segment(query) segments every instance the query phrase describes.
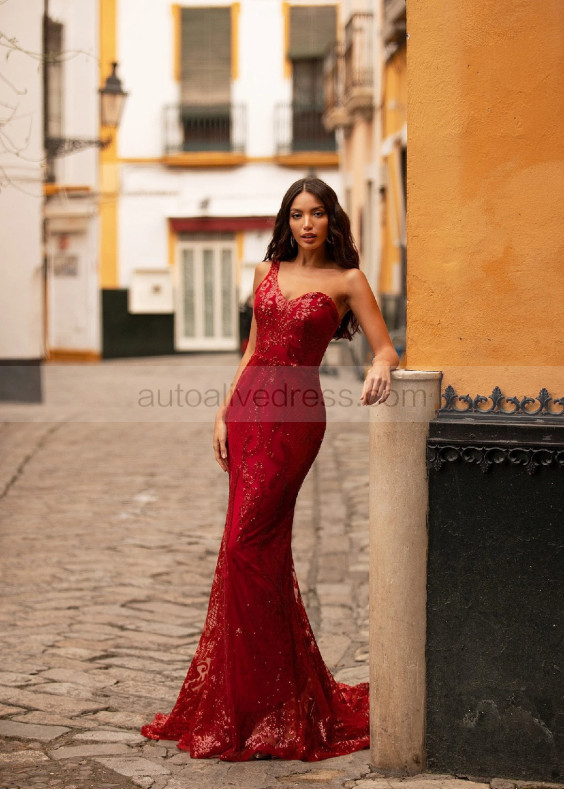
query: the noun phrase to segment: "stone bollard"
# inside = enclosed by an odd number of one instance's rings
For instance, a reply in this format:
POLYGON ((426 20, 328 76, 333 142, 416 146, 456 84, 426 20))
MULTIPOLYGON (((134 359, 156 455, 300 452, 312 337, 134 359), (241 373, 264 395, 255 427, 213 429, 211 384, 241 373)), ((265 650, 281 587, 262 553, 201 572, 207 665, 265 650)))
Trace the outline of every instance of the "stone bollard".
POLYGON ((392 372, 392 388, 388 401, 370 408, 370 675, 371 763, 374 768, 394 773, 415 774, 425 770, 425 668, 427 517, 428 493, 426 469, 426 440, 429 424, 440 405, 441 372, 402 370, 392 372))

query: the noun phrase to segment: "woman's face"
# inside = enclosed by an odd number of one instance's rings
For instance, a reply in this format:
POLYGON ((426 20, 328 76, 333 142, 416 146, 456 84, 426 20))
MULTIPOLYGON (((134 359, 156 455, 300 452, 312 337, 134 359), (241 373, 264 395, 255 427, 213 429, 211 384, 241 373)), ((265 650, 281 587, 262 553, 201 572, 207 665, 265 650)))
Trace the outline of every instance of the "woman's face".
POLYGON ((327 212, 321 200, 311 193, 302 190, 294 200, 290 209, 289 221, 291 231, 298 245, 304 249, 313 250, 317 249, 323 245, 327 239, 329 222, 327 212))

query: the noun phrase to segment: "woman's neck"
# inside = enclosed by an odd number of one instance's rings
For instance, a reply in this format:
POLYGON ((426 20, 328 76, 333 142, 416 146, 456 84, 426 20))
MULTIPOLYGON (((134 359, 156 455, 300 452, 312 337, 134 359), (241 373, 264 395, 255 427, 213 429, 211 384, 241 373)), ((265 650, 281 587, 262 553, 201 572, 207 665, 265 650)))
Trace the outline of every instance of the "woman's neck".
POLYGON ((311 251, 307 250, 299 249, 294 262, 299 268, 326 268, 331 262, 327 257, 324 249, 312 250, 311 251))

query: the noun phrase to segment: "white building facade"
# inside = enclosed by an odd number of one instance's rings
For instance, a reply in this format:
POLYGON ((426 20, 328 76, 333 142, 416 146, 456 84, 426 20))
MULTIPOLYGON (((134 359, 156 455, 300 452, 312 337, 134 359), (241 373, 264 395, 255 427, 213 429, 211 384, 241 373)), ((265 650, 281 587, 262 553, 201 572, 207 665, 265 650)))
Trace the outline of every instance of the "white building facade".
POLYGON ((98 359, 101 352, 99 245, 99 148, 97 144, 100 128, 98 90, 104 70, 108 76, 110 65, 99 63, 99 8, 97 0, 44 0, 45 28, 45 167, 44 202, 46 270, 45 295, 46 314, 45 329, 45 358, 50 359, 98 359))
POLYGON ((14 0, 2 4, 1 25, 3 52, 0 86, 0 264, 0 399, 41 400, 41 378, 40 363, 43 356, 43 256, 42 241, 43 123, 41 57, 42 47, 41 1, 32 0, 24 5, 14 0))
POLYGON ((116 60, 129 95, 116 145, 101 152, 101 279, 103 310, 103 356, 121 356, 240 348, 239 311, 251 295, 254 267, 264 256, 283 194, 294 180, 313 172, 341 193, 336 135, 323 127, 323 56, 328 45, 334 41, 338 22, 338 6, 315 0, 288 2, 277 0, 245 0, 229 5, 223 0, 186 1, 180 5, 163 0, 101 0, 101 61, 116 60))

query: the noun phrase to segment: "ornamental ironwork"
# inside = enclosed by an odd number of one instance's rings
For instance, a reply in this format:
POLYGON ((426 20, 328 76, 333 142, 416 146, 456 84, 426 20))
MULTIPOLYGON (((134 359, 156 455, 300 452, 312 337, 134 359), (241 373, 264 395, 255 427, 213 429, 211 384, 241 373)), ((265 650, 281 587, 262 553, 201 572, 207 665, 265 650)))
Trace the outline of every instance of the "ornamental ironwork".
POLYGON ((45 142, 45 148, 47 156, 52 158, 63 156, 92 147, 96 147, 102 150, 106 148, 111 143, 112 139, 108 138, 104 140, 98 139, 72 138, 68 138, 48 137, 45 142))
POLYGON ((505 463, 524 466, 529 475, 534 474, 539 467, 555 466, 564 470, 564 449, 560 448, 505 446, 486 446, 468 445, 460 446, 429 442, 427 442, 427 466, 429 470, 440 471, 446 463, 459 461, 465 463, 477 464, 481 471, 485 473, 494 465, 505 463))
POLYGON ((514 396, 508 397, 504 396, 499 386, 495 386, 490 396, 477 395, 473 398, 468 394, 459 396, 450 384, 445 390, 441 397, 444 401, 444 405, 438 411, 439 415, 474 415, 530 417, 555 417, 564 418, 564 397, 554 399, 545 387, 541 389, 538 396, 534 398, 527 396, 520 398, 514 396))

